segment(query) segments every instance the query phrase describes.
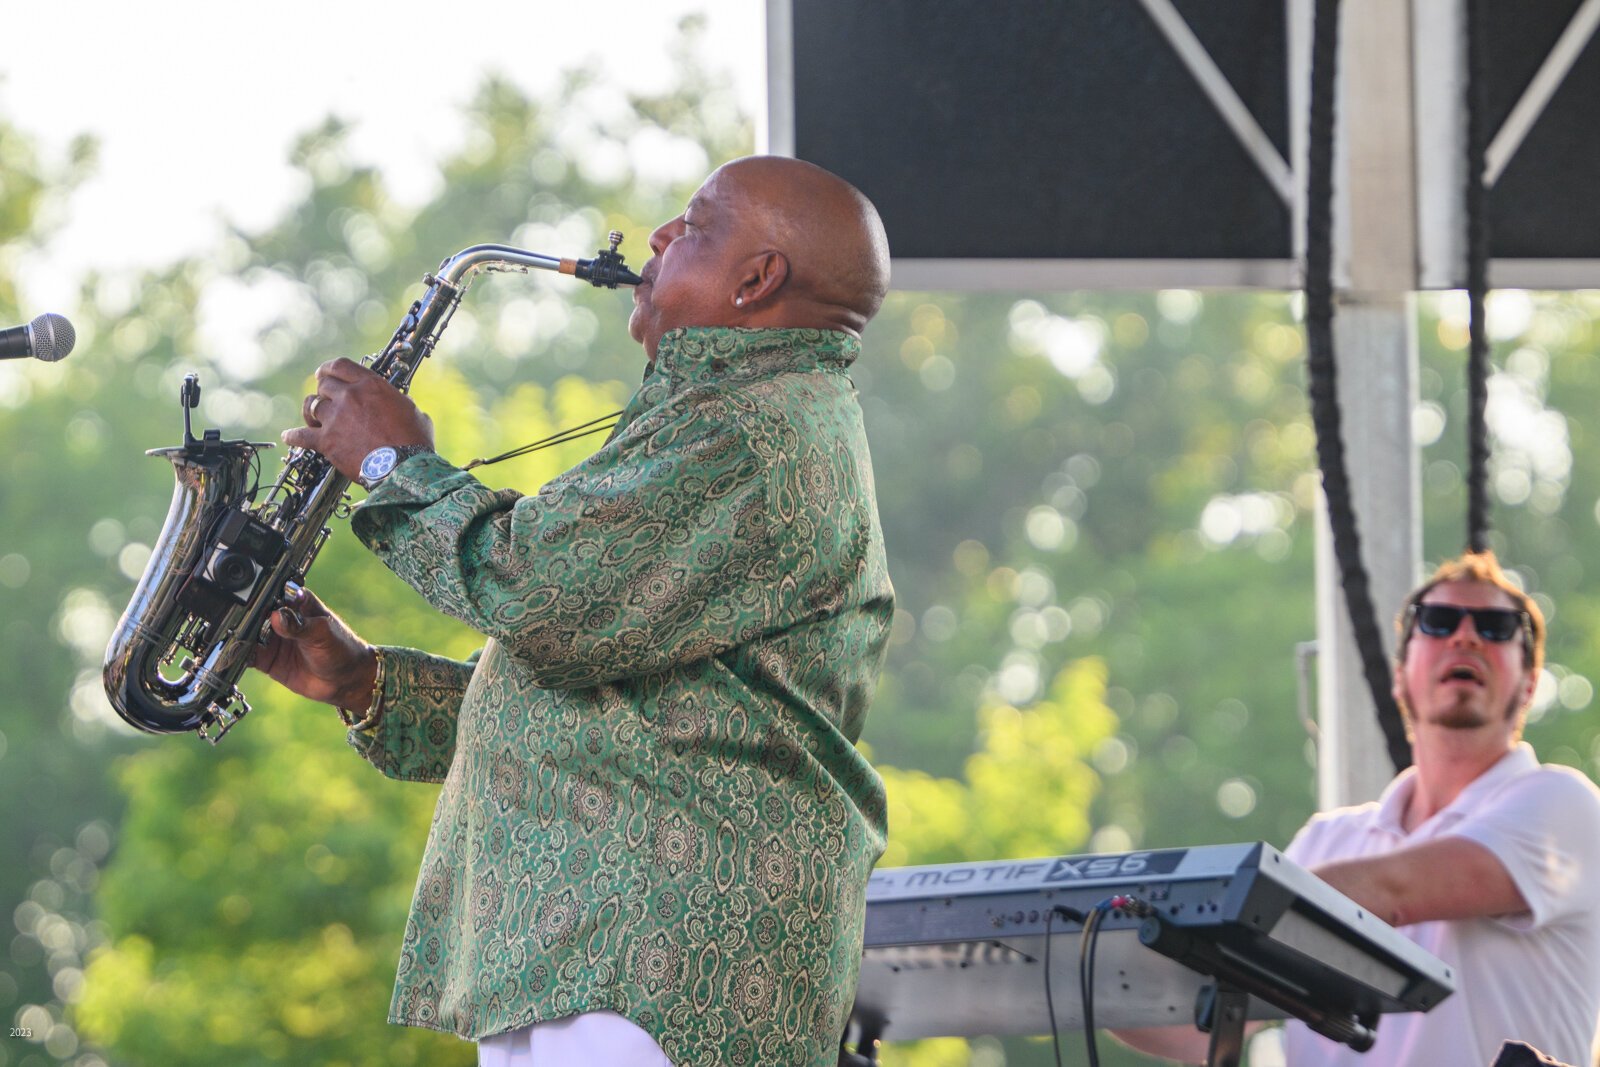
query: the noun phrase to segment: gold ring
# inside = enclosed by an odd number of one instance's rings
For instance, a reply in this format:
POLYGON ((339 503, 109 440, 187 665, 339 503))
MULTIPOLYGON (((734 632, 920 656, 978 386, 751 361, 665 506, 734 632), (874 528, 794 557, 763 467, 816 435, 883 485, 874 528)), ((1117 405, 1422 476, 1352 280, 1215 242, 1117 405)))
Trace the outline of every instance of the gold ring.
POLYGON ((323 398, 319 395, 313 395, 309 400, 307 411, 309 417, 309 421, 320 427, 320 420, 317 413, 319 405, 323 398))

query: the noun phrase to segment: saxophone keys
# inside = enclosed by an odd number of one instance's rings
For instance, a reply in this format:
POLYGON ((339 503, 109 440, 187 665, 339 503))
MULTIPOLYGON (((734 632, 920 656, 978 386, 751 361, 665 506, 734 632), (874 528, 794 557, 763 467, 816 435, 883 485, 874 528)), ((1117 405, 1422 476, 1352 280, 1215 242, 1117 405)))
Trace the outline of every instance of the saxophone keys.
POLYGON ((235 686, 224 700, 213 703, 207 712, 206 720, 198 729, 199 736, 214 747, 230 729, 252 709, 239 687, 235 686))

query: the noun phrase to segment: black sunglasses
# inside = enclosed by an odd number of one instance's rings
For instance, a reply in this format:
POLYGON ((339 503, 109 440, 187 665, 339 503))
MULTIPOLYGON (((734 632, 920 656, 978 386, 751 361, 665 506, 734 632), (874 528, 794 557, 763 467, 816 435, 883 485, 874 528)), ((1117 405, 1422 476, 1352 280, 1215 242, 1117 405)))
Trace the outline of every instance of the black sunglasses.
POLYGON ((1416 629, 1430 637, 1445 638, 1454 634, 1464 616, 1471 615, 1476 634, 1483 640, 1496 643, 1510 641, 1520 633, 1527 613, 1518 610, 1483 608, 1468 609, 1452 605, 1423 603, 1411 606, 1416 629))

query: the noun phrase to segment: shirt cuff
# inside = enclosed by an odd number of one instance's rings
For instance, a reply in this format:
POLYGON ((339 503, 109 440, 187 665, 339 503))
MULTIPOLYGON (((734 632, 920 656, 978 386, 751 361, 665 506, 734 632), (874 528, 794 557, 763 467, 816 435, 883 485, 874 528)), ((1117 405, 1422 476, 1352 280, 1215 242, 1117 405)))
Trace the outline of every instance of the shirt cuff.
POLYGON ((475 660, 457 661, 409 648, 382 646, 386 666, 381 691, 383 715, 371 730, 348 730, 349 745, 387 776, 401 780, 442 781, 453 759, 457 718, 463 693, 472 673, 475 660))
POLYGON ((404 525, 409 511, 436 503, 458 488, 480 485, 471 475, 449 463, 436 453, 422 453, 405 458, 351 513, 351 528, 358 538, 372 550, 381 554, 391 551, 394 536, 404 525))

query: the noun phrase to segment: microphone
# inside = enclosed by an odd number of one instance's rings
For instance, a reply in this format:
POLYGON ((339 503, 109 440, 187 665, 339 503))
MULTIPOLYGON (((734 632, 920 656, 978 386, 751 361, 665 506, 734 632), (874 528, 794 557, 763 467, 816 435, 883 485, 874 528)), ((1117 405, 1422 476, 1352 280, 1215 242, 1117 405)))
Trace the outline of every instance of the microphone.
POLYGON ((35 318, 29 324, 0 330, 0 360, 29 357, 48 362, 58 361, 70 353, 76 341, 74 328, 66 318, 58 314, 46 313, 35 318))

